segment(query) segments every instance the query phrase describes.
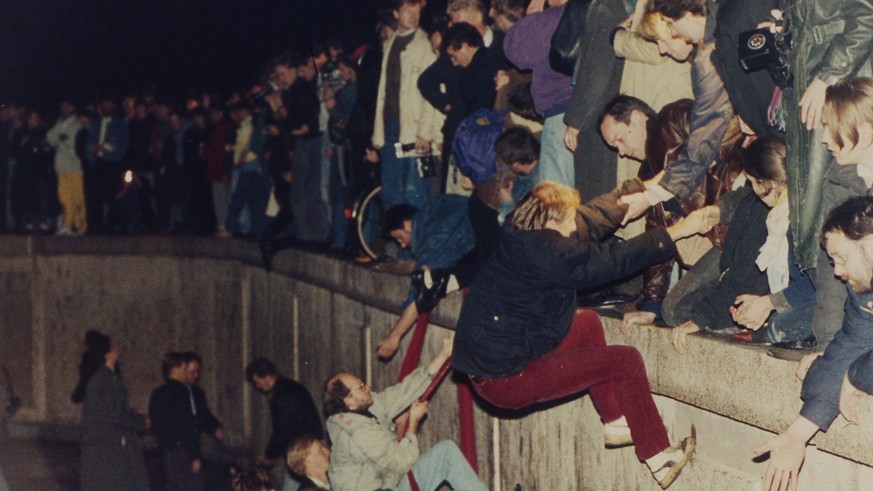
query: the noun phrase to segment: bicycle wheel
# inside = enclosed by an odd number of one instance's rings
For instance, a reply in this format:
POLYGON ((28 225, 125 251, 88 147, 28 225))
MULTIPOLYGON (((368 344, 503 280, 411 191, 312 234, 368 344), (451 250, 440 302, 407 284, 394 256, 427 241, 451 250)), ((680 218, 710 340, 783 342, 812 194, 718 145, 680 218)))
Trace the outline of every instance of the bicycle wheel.
POLYGON ((381 186, 377 186, 365 195, 359 201, 355 207, 353 218, 356 224, 357 236, 362 249, 369 256, 375 260, 384 254, 385 244, 381 229, 381 222, 385 211, 381 196, 382 189, 381 186))

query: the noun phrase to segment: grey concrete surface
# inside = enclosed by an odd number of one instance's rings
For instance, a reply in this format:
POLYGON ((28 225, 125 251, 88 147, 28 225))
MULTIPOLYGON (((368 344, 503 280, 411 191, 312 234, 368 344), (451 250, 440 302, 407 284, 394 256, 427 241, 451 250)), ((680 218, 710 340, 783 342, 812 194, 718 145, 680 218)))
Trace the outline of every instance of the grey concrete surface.
MULTIPOLYGON (((17 437, 74 436, 80 409, 69 402, 85 329, 98 328, 109 331, 121 348, 124 377, 133 407, 145 407, 149 392, 160 383, 159 362, 165 350, 196 349, 205 359, 202 383, 214 411, 227 425, 230 456, 221 457, 245 462, 261 450, 269 433, 267 398, 255 393, 243 380, 243 367, 255 356, 270 356, 283 372, 300 380, 319 398, 325 378, 343 369, 362 373, 377 389, 394 383, 409 339, 408 335, 397 357, 385 363, 374 357, 374 344, 392 328, 409 280, 310 252, 283 251, 276 257, 274 273, 265 273, 259 266, 258 245, 244 241, 184 238, 0 238, 0 363, 9 366, 24 406, 14 418, 17 437)), ((753 489, 767 465, 754 461, 750 449, 785 427, 799 409, 799 384, 793 377, 794 363, 768 357, 765 352, 701 336, 688 337, 688 355, 678 355, 671 346, 668 329, 641 329, 629 340, 620 335, 616 318, 602 317, 609 343, 634 345, 644 357, 656 401, 673 440, 679 441, 695 423, 700 439, 697 459, 673 489, 753 489)), ((475 411, 480 475, 495 489, 610 489, 658 489, 631 449, 605 451, 602 445, 602 427, 588 397, 581 396, 531 414, 499 418, 478 406, 475 411)), ((873 427, 848 425, 840 418, 829 433, 815 438, 801 476, 801 489, 868 489, 873 479, 873 427)), ((447 382, 438 392, 420 438, 425 447, 445 438, 458 439, 455 387, 447 382)), ((433 312, 424 357, 436 351, 443 330, 453 328, 461 297, 453 293, 433 312)))

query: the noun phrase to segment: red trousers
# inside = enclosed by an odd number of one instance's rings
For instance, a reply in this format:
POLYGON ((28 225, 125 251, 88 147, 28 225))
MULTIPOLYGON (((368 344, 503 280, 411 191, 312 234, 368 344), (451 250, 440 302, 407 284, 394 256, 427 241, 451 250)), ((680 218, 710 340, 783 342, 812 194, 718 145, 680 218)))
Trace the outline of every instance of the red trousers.
POLYGON ((496 379, 472 379, 473 386, 479 395, 498 407, 516 409, 569 396, 587 390, 603 422, 612 422, 625 415, 635 444, 637 456, 643 461, 670 447, 667 433, 651 394, 643 360, 639 352, 631 346, 607 346, 599 317, 594 311, 579 309, 576 313, 573 323, 567 335, 556 349, 542 357, 529 363, 521 372, 508 377, 496 379))

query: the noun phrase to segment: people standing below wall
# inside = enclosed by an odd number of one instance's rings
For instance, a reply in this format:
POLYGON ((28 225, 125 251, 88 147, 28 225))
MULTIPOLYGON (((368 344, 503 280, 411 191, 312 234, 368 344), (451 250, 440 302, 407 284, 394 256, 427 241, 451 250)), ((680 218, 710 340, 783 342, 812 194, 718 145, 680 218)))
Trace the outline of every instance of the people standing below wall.
POLYGON ((86 228, 86 222, 83 180, 81 162, 76 154, 75 143, 76 135, 81 127, 75 105, 68 99, 61 102, 60 106, 61 114, 57 122, 47 133, 47 142, 55 149, 54 164, 54 169, 57 175, 57 193, 63 209, 60 229, 57 231, 58 235, 83 234, 86 228))
MULTIPOLYGON (((79 379, 71 394, 71 401, 75 404, 80 404, 84 402, 88 382, 93 374, 105 363, 105 355, 110 349, 110 338, 97 330, 88 330, 85 334, 85 351, 82 353, 78 369, 79 373, 79 379)), ((116 372, 119 372, 118 367, 116 367, 116 372)))
POLYGON ((328 475, 328 471, 330 464, 330 449, 321 441, 309 436, 305 436, 298 439, 289 449, 287 453, 287 464, 290 470, 302 478, 300 487, 297 491, 330 491, 330 481, 328 475))
POLYGON ((272 432, 264 452, 258 456, 256 461, 259 466, 272 469, 277 462, 283 463, 278 468, 283 477, 283 491, 294 491, 298 484, 288 473, 284 460, 288 447, 299 438, 307 435, 320 440, 324 437, 322 421, 310 392, 300 383, 280 375, 274 364, 266 358, 256 358, 246 368, 246 378, 256 389, 269 397, 272 432))
POLYGON ((248 470, 238 471, 231 469, 231 491, 276 491, 271 482, 270 477, 264 470, 248 470))
POLYGON ((162 366, 162 374, 166 382, 152 392, 149 403, 149 415, 152 421, 152 428, 157 437, 162 459, 162 468, 167 484, 167 491, 195 491, 203 489, 203 464, 200 445, 200 436, 202 432, 214 437, 219 442, 223 441, 225 433, 222 425, 209 409, 203 392, 196 384, 200 369, 200 357, 195 353, 170 352, 164 355, 162 366))
POLYGON ((145 411, 129 408, 127 400, 127 391, 122 382, 118 369, 119 350, 108 337, 103 337, 100 344, 104 357, 104 362, 88 380, 82 413, 81 432, 81 490, 86 491, 150 491, 143 453, 143 447, 139 432, 146 430, 151 426, 145 411))

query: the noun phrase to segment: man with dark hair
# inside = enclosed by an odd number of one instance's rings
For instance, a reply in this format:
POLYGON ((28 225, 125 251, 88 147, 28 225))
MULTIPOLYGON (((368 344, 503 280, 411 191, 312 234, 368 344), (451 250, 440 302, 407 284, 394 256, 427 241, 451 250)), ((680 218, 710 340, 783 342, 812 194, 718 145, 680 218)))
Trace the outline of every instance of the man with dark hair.
MULTIPOLYGON (((467 197, 449 194, 432 198, 421 210, 408 205, 398 205, 388 209, 385 216, 385 231, 401 248, 410 250, 415 260, 416 273, 413 279, 425 269, 432 270, 452 268, 474 247, 474 237, 467 210, 467 197)), ((410 288, 410 292, 403 306, 403 311, 389 334, 379 341, 377 350, 379 357, 388 358, 393 356, 399 346, 400 340, 416 321, 420 312, 414 301, 418 293, 415 288, 410 288)))
POLYGON ((471 491, 487 489, 472 469, 456 445, 450 441, 440 442, 424 454, 420 454, 417 434, 421 422, 427 413, 427 403, 417 401, 445 361, 451 356, 454 335, 450 333, 444 338, 441 349, 428 365, 417 368, 400 383, 376 394, 370 391, 370 387, 359 378, 349 373, 339 373, 325 384, 324 401, 328 432, 333 445, 329 473, 333 491, 355 491, 381 489, 410 490, 411 486, 406 476, 411 471, 421 491, 434 491, 447 482, 453 489, 471 491), (409 407, 409 420, 406 434, 399 440, 395 434, 393 420, 409 407))
MULTIPOLYGON (((256 460, 259 466, 273 467, 277 461, 281 461, 290 445, 301 436, 308 435, 318 439, 323 439, 323 429, 320 417, 310 392, 300 383, 280 375, 272 362, 266 358, 258 357, 246 367, 246 379, 259 391, 268 395, 272 426, 272 433, 263 454, 259 455, 256 460)), ((292 489, 292 482, 286 471, 283 489, 292 489)), ((287 466, 281 465, 283 470, 287 466)))
POLYGON ((222 425, 209 409, 203 391, 194 385, 199 376, 200 356, 192 352, 185 353, 171 352, 165 355, 162 364, 162 373, 166 382, 152 392, 149 403, 149 415, 152 421, 152 428, 157 437, 162 457, 163 469, 168 491, 187 491, 203 489, 200 432, 207 432, 219 442, 223 441, 225 433, 222 425), (196 362, 197 377, 192 377, 189 365, 196 362))
POLYGON ((693 104, 690 119, 690 134, 686 148, 681 151, 677 160, 668 168, 658 182, 648 186, 646 191, 623 197, 621 202, 629 206, 624 223, 639 216, 650 207, 673 198, 687 199, 700 183, 713 161, 717 158, 719 145, 727 131, 728 124, 735 112, 722 78, 712 60, 712 55, 715 48, 714 30, 718 4, 711 0, 656 0, 651 3, 649 11, 661 16, 668 23, 670 35, 677 39, 683 39, 695 48, 691 52, 693 104))
POLYGON ((448 55, 452 58, 456 65, 464 66, 468 66, 473 55, 477 49, 483 46, 483 42, 482 37, 476 29, 471 25, 467 23, 459 23, 453 25, 449 28, 444 36, 442 43, 446 50, 448 55), (463 51, 463 54, 459 53, 457 57, 454 53, 458 51, 463 51))
POLYGON ((294 228, 296 240, 325 245, 330 235, 329 214, 326 203, 321 194, 323 177, 322 166, 322 142, 319 117, 320 107, 318 96, 317 65, 307 52, 298 60, 297 71, 298 76, 290 90, 292 103, 289 109, 289 119, 290 135, 295 138, 293 160, 291 168, 293 179, 290 186, 291 209, 294 217, 294 228))
POLYGON ((467 23, 457 23, 448 29, 443 38, 442 45, 455 66, 462 67, 458 80, 459 91, 464 107, 463 117, 469 116, 478 109, 493 109, 496 96, 494 78, 498 70, 504 66, 502 48, 498 55, 495 51, 484 48, 482 36, 475 27, 467 23))
POLYGON ((647 122, 657 116, 656 112, 645 102, 635 97, 622 95, 613 99, 607 105, 599 119, 599 128, 604 141, 610 147, 616 149, 621 156, 642 162, 646 156, 647 122))
POLYGON ((526 127, 509 127, 502 133, 495 143, 496 171, 493 177, 474 190, 469 200, 468 211, 475 239, 477 265, 482 265, 497 247, 500 237, 503 218, 511 211, 514 206, 533 186, 533 180, 529 177, 538 165, 540 146, 535 136, 526 127))
POLYGON ((287 234, 293 219, 290 201, 290 184, 292 180, 291 165, 291 154, 293 147, 293 138, 291 134, 289 111, 293 111, 293 104, 290 98, 291 93, 290 89, 297 79, 297 63, 290 54, 284 53, 271 61, 269 78, 275 89, 268 88, 264 99, 271 110, 265 125, 266 134, 265 149, 270 155, 270 171, 274 194, 278 207, 278 212, 266 227, 260 241, 263 262, 266 269, 270 271, 272 258, 280 245, 278 240, 287 234))
POLYGON ((447 5, 446 12, 452 24, 456 25, 464 23, 471 25, 478 31, 482 38, 483 42, 483 46, 497 55, 502 58, 503 54, 503 41, 504 37, 502 32, 496 32, 489 27, 486 23, 486 10, 485 5, 482 0, 448 0, 447 5))
POLYGON ((833 273, 845 282, 848 292, 842 326, 823 354, 798 367, 796 375, 803 380, 801 396, 804 402, 799 415, 787 430, 769 440, 754 451, 760 454, 770 452, 770 462, 764 481, 764 488, 770 490, 796 488, 799 470, 804 460, 806 443, 819 431, 827 431, 843 407, 849 420, 855 417, 850 406, 841 405, 841 398, 858 389, 870 390, 869 374, 873 367, 873 304, 873 197, 861 196, 848 199, 830 211, 823 225, 821 234, 823 246, 833 262, 833 273))

